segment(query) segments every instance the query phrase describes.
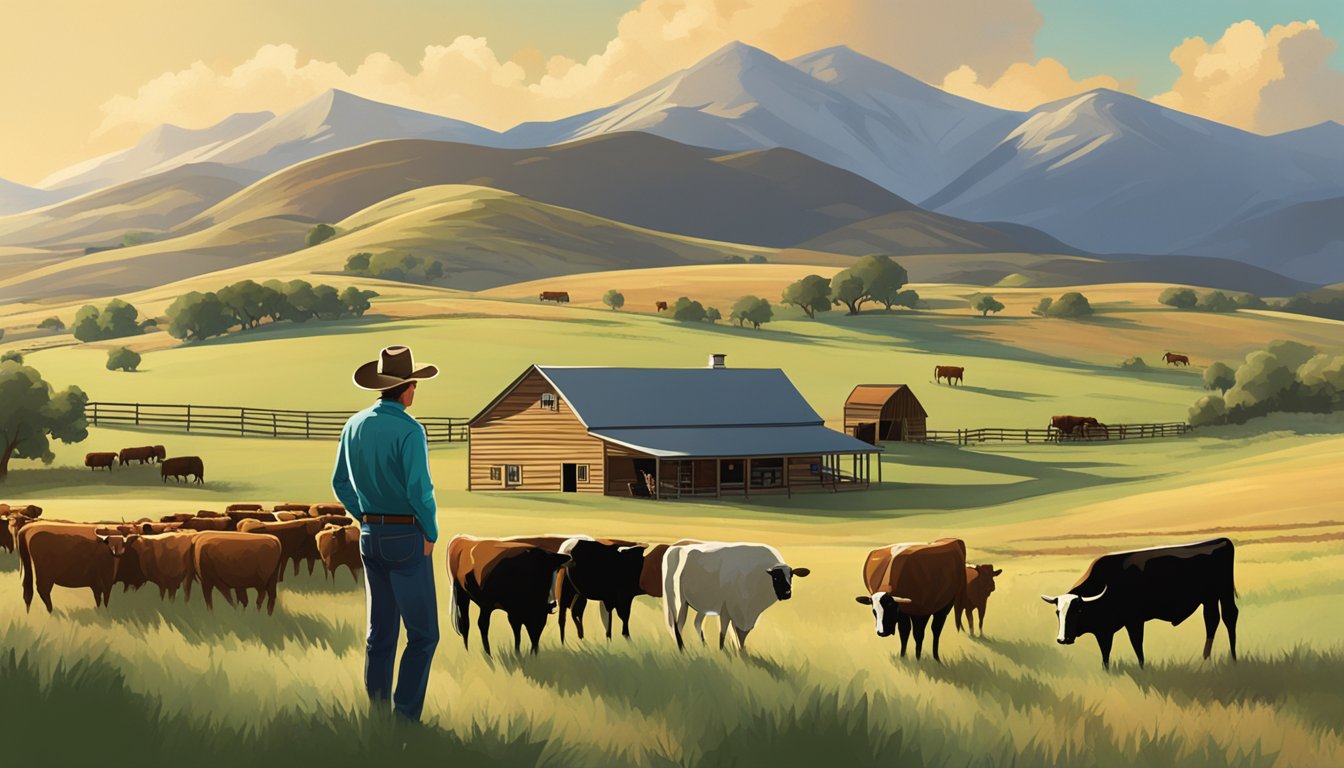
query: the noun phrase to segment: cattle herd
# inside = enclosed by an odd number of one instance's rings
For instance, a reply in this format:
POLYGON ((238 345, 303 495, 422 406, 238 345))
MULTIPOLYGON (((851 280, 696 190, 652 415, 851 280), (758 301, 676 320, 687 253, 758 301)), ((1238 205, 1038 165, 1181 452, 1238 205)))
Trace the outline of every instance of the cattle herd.
MULTIPOLYGON (((513 631, 515 653, 520 653, 524 629, 536 654, 548 617, 556 612, 561 644, 570 620, 582 640, 587 602, 598 603, 607 639, 612 637, 614 614, 628 639, 632 601, 641 595, 662 601, 666 629, 682 650, 688 613, 695 611, 694 629, 704 643, 704 618, 718 616, 720 649, 731 627, 741 650, 767 607, 791 598, 795 579, 809 576, 810 568, 788 565, 778 550, 766 544, 685 540, 656 544, 584 535, 541 535, 493 539, 458 534, 447 545, 452 625, 469 648, 470 607, 477 606, 477 625, 484 653, 491 654, 488 636, 492 612, 503 610, 513 631)), ((248 590, 256 590, 258 610, 274 611, 278 581, 305 562, 311 575, 319 561, 330 578, 344 565, 358 581, 360 528, 339 504, 232 504, 223 513, 207 511, 126 522, 77 523, 43 518, 41 507, 0 505, 0 549, 18 553, 25 605, 29 608, 35 591, 50 613, 53 586, 92 590, 96 605, 106 607, 115 583, 126 591, 153 582, 163 599, 190 598, 192 582, 199 581, 208 608, 217 589, 229 604, 248 605, 248 590)), ((1204 658, 1209 658, 1220 619, 1227 631, 1231 658, 1236 659, 1235 549, 1230 539, 1222 538, 1098 556, 1069 592, 1041 598, 1056 609, 1059 644, 1068 645, 1084 634, 1094 635, 1107 669, 1114 634, 1124 628, 1142 667, 1144 623, 1153 619, 1177 625, 1202 607, 1206 631, 1204 658)), ((932 656, 939 660, 940 635, 949 613, 983 635, 987 601, 1003 571, 987 564, 968 564, 963 540, 943 537, 932 542, 903 542, 870 550, 861 567, 864 591, 855 601, 870 608, 878 637, 900 636, 902 657, 913 634, 916 658, 921 658, 926 632, 931 628, 932 656)))
POLYGON ((91 452, 86 454, 84 464, 92 470, 103 469, 111 470, 116 466, 125 466, 134 461, 141 465, 159 463, 161 477, 164 483, 171 477, 177 482, 194 479, 197 484, 204 484, 203 460, 197 456, 168 457, 164 445, 154 445, 128 448, 124 448, 117 452, 91 452))

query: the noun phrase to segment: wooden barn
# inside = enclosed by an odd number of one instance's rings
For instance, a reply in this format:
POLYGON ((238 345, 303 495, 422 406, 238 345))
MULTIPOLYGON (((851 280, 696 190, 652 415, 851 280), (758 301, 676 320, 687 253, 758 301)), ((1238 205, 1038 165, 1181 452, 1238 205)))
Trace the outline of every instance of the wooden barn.
POLYGON ((814 490, 837 491, 869 487, 872 458, 880 449, 829 428, 779 369, 727 369, 717 355, 710 367, 698 369, 530 366, 469 422, 469 491, 573 492, 656 498, 713 498, 814 490))
POLYGON ((846 434, 875 446, 884 441, 918 441, 924 439, 926 431, 927 413, 907 385, 857 385, 847 399, 844 410, 844 430, 846 434))

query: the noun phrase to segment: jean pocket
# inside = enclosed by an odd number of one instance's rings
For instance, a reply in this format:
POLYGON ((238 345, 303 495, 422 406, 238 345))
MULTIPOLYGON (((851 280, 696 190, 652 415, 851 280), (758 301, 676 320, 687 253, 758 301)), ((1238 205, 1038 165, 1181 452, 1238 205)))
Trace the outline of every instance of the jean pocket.
POLYGON ((362 558, 371 558, 375 556, 375 550, 373 541, 374 535, 368 531, 362 531, 359 540, 359 550, 362 558))
POLYGON ((417 533, 410 533, 388 536, 382 536, 378 538, 378 553, 381 560, 392 563, 403 563, 409 561, 419 551, 423 551, 422 537, 417 533))

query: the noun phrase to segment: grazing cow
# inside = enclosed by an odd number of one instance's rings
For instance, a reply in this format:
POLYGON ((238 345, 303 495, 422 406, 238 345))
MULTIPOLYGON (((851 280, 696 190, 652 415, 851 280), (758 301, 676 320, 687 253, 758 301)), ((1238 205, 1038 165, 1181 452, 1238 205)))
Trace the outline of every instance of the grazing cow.
POLYGON ((720 620, 719 647, 723 649, 727 629, 731 623, 741 649, 745 651, 745 641, 764 611, 776 602, 790 599, 792 594, 792 578, 809 576, 809 568, 793 568, 785 564, 779 552, 767 544, 706 542, 696 544, 672 545, 665 551, 662 565, 665 617, 668 629, 676 639, 679 651, 684 649, 683 628, 690 608, 696 609, 695 628, 704 642, 703 621, 707 615, 718 615, 720 620))
POLYGON ((118 454, 113 452, 92 452, 86 454, 84 462, 85 466, 95 470, 99 468, 107 468, 110 472, 118 459, 118 454))
POLYGON ((175 600, 178 589, 185 587, 184 599, 189 599, 195 573, 193 561, 193 542, 198 533, 189 531, 140 535, 128 542, 128 551, 136 556, 146 580, 158 586, 161 598, 168 597, 175 600))
POLYGON ((267 614, 273 614, 276 598, 276 586, 281 568, 282 543, 273 535, 229 532, 208 532, 196 535, 192 541, 192 566, 201 586, 207 608, 213 609, 212 594, 214 589, 219 588, 226 601, 233 606, 235 594, 243 606, 247 605, 247 588, 257 589, 257 608, 260 612, 264 596, 267 603, 267 614))
POLYGON ((323 565, 325 573, 334 578, 340 566, 347 566, 355 580, 359 581, 358 571, 362 570, 362 561, 359 548, 360 530, 358 526, 351 525, 343 526, 331 524, 326 526, 315 535, 315 544, 323 565))
POLYGON ((309 506, 309 516, 314 518, 323 516, 336 515, 349 517, 347 511, 343 505, 335 503, 320 503, 309 506))
POLYGON ((278 518, 272 512, 230 510, 224 514, 232 523, 235 529, 243 520, 253 520, 263 522, 277 522, 278 518))
POLYGON ((653 545, 644 552, 644 562, 640 577, 640 588, 642 593, 655 598, 664 598, 664 591, 662 569, 662 565, 667 549, 671 546, 704 543, 694 539, 682 539, 672 544, 661 544, 653 545))
POLYGON ((276 504, 272 510, 278 515, 282 512, 294 513, 301 517, 309 516, 312 505, 308 504, 294 503, 276 504))
POLYGON ((124 466, 132 461, 137 461, 141 464, 152 462, 155 456, 155 449, 151 446, 143 446, 145 447, 123 448, 118 455, 119 465, 124 466))
POLYGON ((315 535, 326 525, 322 520, 308 519, 284 522, 266 522, 254 519, 244 519, 237 524, 236 530, 241 533, 269 534, 277 538, 282 546, 280 581, 283 581, 285 567, 292 560, 294 576, 298 574, 300 561, 308 561, 309 576, 313 573, 316 563, 320 558, 316 544, 315 535))
POLYGON ((166 448, 162 445, 154 445, 152 447, 154 460, 160 463, 166 459, 166 448))
POLYGON ((182 522, 181 528, 185 530, 191 530, 203 532, 212 531, 217 532, 234 530, 234 525, 232 521, 227 518, 222 517, 218 518, 209 518, 195 517, 182 522))
POLYGON ((989 595, 996 589, 995 578, 1002 573, 1002 569, 994 569, 991 564, 971 565, 967 564, 965 571, 965 585, 963 591, 957 596, 954 606, 954 618, 957 631, 962 631, 962 617, 965 613, 969 633, 975 634, 975 620, 972 614, 973 610, 978 612, 980 634, 983 638, 983 622, 989 595))
POLYGON ((171 523, 173 522, 184 523, 195 518, 196 516, 190 513, 175 513, 169 515, 161 516, 158 522, 165 523, 171 523))
POLYGON ((140 520, 134 524, 137 532, 143 535, 155 535, 177 531, 183 528, 183 523, 178 521, 164 522, 154 522, 146 520, 140 520))
POLYGON ((559 610, 557 618, 561 642, 565 641, 566 614, 572 616, 578 638, 584 638, 584 615, 589 599, 599 602, 607 639, 611 639, 612 617, 613 610, 622 619, 624 637, 629 637, 628 625, 630 609, 634 596, 640 594, 639 575, 643 563, 642 546, 633 541, 598 539, 585 535, 551 535, 509 537, 500 541, 527 543, 554 552, 571 555, 572 563, 557 575, 554 591, 559 610))
POLYGON ((963 381, 965 367, 957 366, 935 365, 935 382, 937 383, 946 378, 948 384, 951 385, 954 379, 960 385, 963 381))
POLYGON ((1065 594, 1055 596, 1041 595, 1044 601, 1055 606, 1058 619, 1057 643, 1067 645, 1083 634, 1094 634, 1100 650, 1104 669, 1108 667, 1114 633, 1125 627, 1141 667, 1144 665, 1143 640, 1145 621, 1158 620, 1177 626, 1202 606, 1206 631, 1203 659, 1209 658, 1220 615, 1228 633, 1231 658, 1236 659, 1236 626, 1239 610, 1235 602, 1234 566, 1235 552, 1233 543, 1225 537, 1200 542, 1108 554, 1096 558, 1080 581, 1065 594))
POLYGON ((238 511, 243 512, 259 512, 263 510, 263 505, 255 503, 234 503, 226 506, 225 511, 226 513, 238 511))
POLYGON ((49 612, 54 611, 50 596, 53 586, 72 588, 89 588, 94 596, 96 606, 107 606, 127 540, 135 538, 135 534, 126 535, 116 531, 101 531, 96 525, 59 523, 43 521, 33 525, 25 525, 19 532, 16 543, 19 555, 25 607, 30 611, 34 588, 49 612))
POLYGON ((515 653, 521 653, 521 629, 527 628, 533 655, 538 652, 540 638, 549 614, 554 610, 553 590, 557 575, 571 560, 570 556, 525 543, 487 539, 458 534, 448 544, 448 572, 452 582, 452 616, 454 628, 463 637, 464 647, 468 646, 470 604, 474 602, 480 610, 477 623, 485 654, 491 656, 488 633, 491 613, 498 608, 505 611, 514 633, 515 653))
POLYGON ((301 519, 307 519, 306 513, 290 511, 274 512, 274 520, 281 522, 286 522, 301 519))
POLYGON ((210 510, 198 510, 193 517, 200 518, 227 518, 226 514, 210 510))
POLYGON ((655 305, 656 311, 660 312, 668 310, 668 302, 664 301, 656 301, 655 305))
POLYGON ((11 517, 20 518, 30 521, 39 518, 42 512, 42 508, 32 505, 11 507, 7 504, 0 504, 0 548, 12 553, 14 549, 14 538, 10 528, 9 521, 11 517))
POLYGON ((915 658, 920 659, 926 626, 932 616, 932 646, 934 659, 939 661, 939 645, 941 630, 960 593, 965 589, 965 544, 960 539, 942 538, 930 543, 902 543, 876 549, 870 552, 864 564, 863 579, 869 594, 855 598, 858 603, 871 606, 878 637, 889 637, 899 629, 902 657, 904 657, 912 627, 915 640, 915 658))
POLYGON ((1085 437, 1094 432, 1099 431, 1108 436, 1107 428, 1094 417, 1061 415, 1051 417, 1050 429, 1056 430, 1056 439, 1066 436, 1073 437, 1085 437))
POLYGON ((203 484, 203 462, 201 458, 196 456, 166 458, 160 465, 163 482, 170 476, 174 477, 175 481, 179 479, 186 480, 194 474, 197 484, 203 484))
POLYGON ((1170 352, 1166 352, 1163 356, 1164 361, 1170 365, 1178 365, 1182 364, 1188 367, 1190 364, 1189 356, 1181 354, 1174 354, 1170 352))
POLYGON ((553 301, 559 303, 568 303, 570 300, 569 293, 562 291, 544 291, 539 294, 539 301, 553 301))

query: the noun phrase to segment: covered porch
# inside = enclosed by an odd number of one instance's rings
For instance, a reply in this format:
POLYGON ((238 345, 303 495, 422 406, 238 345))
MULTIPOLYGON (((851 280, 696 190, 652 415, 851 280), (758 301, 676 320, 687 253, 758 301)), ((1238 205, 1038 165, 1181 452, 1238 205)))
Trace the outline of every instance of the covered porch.
POLYGON ((712 499, 776 495, 792 496, 795 492, 837 492, 868 489, 874 481, 881 483, 881 461, 873 462, 873 453, 821 454, 809 455, 729 457, 660 457, 628 450, 618 454, 609 453, 606 460, 607 495, 669 499, 712 499))

